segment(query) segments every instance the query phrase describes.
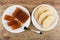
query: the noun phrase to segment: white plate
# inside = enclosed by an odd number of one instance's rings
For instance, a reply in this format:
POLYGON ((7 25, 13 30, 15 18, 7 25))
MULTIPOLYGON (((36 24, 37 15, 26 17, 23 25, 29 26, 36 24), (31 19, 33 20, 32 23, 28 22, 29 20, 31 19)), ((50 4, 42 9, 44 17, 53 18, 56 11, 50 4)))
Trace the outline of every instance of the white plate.
POLYGON ((2 16, 2 23, 6 30, 8 30, 10 32, 15 33, 19 33, 24 31, 24 26, 28 27, 30 24, 30 14, 28 10, 24 7, 20 5, 15 5, 8 7, 4 12, 2 16), (7 25, 7 21, 5 19, 4 21, 4 16, 7 15, 11 15, 14 11, 16 8, 17 7, 18 7, 29 15, 29 17, 27 21, 21 26, 23 27, 13 30, 12 29, 12 28, 7 25))
POLYGON ((58 14, 55 8, 47 4, 41 4, 43 5, 39 5, 33 10, 32 14, 31 18, 32 16, 32 22, 35 27, 40 30, 44 31, 48 31, 53 29, 56 25, 58 21, 58 14), (49 6, 53 13, 56 19, 55 20, 52 24, 53 25, 49 25, 51 26, 47 29, 43 29, 42 26, 38 24, 34 17, 34 13, 39 6, 49 6))

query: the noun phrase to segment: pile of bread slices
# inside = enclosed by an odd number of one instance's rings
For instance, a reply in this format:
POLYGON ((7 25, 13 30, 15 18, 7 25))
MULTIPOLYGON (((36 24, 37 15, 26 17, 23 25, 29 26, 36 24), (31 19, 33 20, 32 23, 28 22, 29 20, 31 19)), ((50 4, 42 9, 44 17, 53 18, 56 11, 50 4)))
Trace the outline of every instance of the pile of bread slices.
POLYGON ((40 25, 45 29, 49 28, 50 25, 54 22, 55 18, 53 13, 50 8, 51 7, 45 6, 39 6, 34 13, 34 16, 38 24, 40 25))

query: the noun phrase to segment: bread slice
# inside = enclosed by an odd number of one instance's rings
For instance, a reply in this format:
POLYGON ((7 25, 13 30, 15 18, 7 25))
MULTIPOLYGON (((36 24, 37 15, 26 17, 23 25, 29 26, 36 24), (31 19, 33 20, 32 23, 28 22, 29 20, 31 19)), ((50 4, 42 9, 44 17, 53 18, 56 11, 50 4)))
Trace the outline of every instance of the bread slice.
POLYGON ((43 21, 43 25, 42 23, 44 29, 47 29, 53 22, 55 18, 54 16, 49 16, 43 21))
POLYGON ((42 6, 38 7, 39 8, 35 11, 34 15, 36 19, 40 16, 39 15, 45 11, 51 9, 47 6, 42 6))
POLYGON ((50 11, 47 11, 43 13, 39 16, 38 22, 41 26, 42 21, 48 16, 52 15, 54 14, 50 11))

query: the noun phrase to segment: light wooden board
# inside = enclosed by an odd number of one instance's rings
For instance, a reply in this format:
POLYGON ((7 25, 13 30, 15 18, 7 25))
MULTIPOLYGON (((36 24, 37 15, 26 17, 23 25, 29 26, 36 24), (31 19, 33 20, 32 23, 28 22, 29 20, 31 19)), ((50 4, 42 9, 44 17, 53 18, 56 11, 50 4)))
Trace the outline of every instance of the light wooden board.
MULTIPOLYGON (((0 40, 60 40, 60 0, 0 0, 0 40), (1 20, 2 16, 3 13, 6 8, 12 5, 16 4, 21 5, 25 7, 29 10, 30 14, 31 14, 33 9, 38 5, 43 4, 49 4, 56 8, 57 11, 59 16, 59 20, 57 25, 56 26, 53 30, 47 32, 43 32, 42 36, 41 34, 39 34, 29 31, 25 31, 21 33, 15 34, 8 32, 3 26, 1 21, 3 20, 1 20)), ((29 28, 37 30, 33 25, 31 21, 30 27, 29 25, 29 28)))

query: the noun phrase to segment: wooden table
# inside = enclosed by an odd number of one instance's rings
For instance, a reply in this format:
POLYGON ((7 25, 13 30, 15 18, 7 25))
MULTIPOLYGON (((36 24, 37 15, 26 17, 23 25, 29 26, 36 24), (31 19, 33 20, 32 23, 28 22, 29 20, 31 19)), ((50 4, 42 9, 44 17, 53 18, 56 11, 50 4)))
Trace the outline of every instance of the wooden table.
MULTIPOLYGON (((60 40, 60 0, 0 0, 0 40, 60 40), (25 32, 15 34, 13 33, 8 32, 3 26, 1 21, 3 20, 1 20, 2 16, 3 13, 6 8, 12 5, 13 5, 16 4, 21 5, 25 7, 26 7, 29 11, 31 15, 32 10, 38 5, 43 4, 49 4, 55 7, 58 13, 59 17, 58 23, 54 29, 50 31, 46 32, 42 33, 44 34, 39 34, 29 31, 23 31, 25 32)), ((30 28, 36 30, 38 30, 33 26, 32 21, 29 27, 30 28)))

